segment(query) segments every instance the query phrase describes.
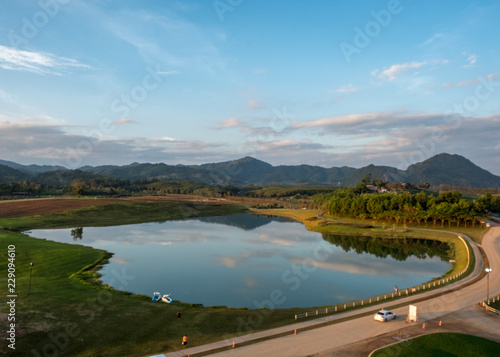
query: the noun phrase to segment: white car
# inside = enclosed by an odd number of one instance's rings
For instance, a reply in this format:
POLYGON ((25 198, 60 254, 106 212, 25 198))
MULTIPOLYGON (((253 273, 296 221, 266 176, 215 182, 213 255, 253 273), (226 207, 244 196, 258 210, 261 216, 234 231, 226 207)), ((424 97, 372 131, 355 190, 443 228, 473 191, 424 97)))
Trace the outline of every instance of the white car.
POLYGON ((397 317, 395 313, 385 310, 381 310, 374 315, 374 320, 378 321, 385 322, 392 319, 396 319, 396 317, 397 317))

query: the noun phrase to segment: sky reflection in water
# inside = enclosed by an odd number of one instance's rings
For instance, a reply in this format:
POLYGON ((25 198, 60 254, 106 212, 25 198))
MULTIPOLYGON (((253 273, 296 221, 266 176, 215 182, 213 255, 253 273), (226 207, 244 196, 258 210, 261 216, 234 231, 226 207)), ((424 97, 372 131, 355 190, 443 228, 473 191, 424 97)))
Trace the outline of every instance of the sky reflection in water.
POLYGON ((62 242, 82 244, 113 252, 114 256, 102 270, 102 281, 118 289, 149 295, 155 291, 172 294, 174 299, 186 302, 201 303, 206 306, 221 305, 254 308, 260 307, 276 293, 276 289, 280 291, 275 308, 304 307, 331 305, 390 292, 396 283, 400 289, 422 283, 442 274, 450 268, 451 264, 437 257, 422 259, 412 256, 403 261, 398 261, 390 257, 379 258, 367 253, 346 252, 340 247, 325 241, 319 233, 307 231, 303 224, 276 217, 268 217, 240 214, 226 217, 209 217, 177 221, 108 227, 84 227, 81 239, 73 239, 71 229, 33 230, 31 236, 62 242))

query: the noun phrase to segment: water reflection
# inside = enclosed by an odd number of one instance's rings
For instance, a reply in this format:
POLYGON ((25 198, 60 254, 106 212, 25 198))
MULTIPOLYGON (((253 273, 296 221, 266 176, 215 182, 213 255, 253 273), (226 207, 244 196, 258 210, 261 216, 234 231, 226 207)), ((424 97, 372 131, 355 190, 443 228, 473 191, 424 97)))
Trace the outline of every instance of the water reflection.
POLYGON ((75 241, 83 238, 83 227, 79 227, 71 230, 71 235, 75 241))
POLYGON ((114 256, 101 272, 103 283, 112 284, 116 279, 112 272, 125 270, 128 275, 134 277, 127 285, 127 290, 148 295, 155 291, 172 294, 173 298, 181 301, 215 305, 256 308, 269 300, 273 293, 280 292, 279 308, 329 305, 389 292, 396 283, 401 288, 416 285, 443 274, 451 265, 443 260, 450 254, 449 247, 437 245, 431 241, 409 240, 387 240, 368 237, 351 237, 328 235, 324 238, 318 233, 307 231, 302 224, 282 218, 240 214, 226 217, 207 217, 177 221, 110 227, 91 227, 56 230, 38 230, 32 232, 32 236, 54 240, 88 245, 113 252, 114 256))
POLYGON ((355 237, 329 234, 325 234, 324 239, 333 244, 340 247, 346 252, 353 251, 357 253, 368 253, 381 258, 385 258, 389 256, 400 261, 405 261, 408 257, 413 256, 423 259, 436 256, 444 260, 454 259, 454 252, 451 246, 447 243, 434 240, 406 238, 374 238, 369 236, 355 237))

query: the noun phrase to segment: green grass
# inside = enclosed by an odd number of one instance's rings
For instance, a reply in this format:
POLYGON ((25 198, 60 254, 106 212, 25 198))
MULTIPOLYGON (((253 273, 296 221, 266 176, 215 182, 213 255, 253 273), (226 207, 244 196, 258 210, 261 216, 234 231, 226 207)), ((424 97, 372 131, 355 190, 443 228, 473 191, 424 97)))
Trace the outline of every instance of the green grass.
POLYGON ((391 356, 406 357, 412 357, 417 356, 422 357, 449 356, 462 357, 497 357, 500 353, 500 344, 496 342, 475 336, 455 333, 437 333, 419 337, 379 350, 372 354, 373 357, 391 356))
MULTIPOLYGON (((133 295, 100 284, 96 270, 110 256, 107 252, 83 246, 58 243, 30 237, 15 230, 61 226, 119 224, 137 222, 139 213, 143 221, 152 219, 155 210, 162 213, 154 216, 163 219, 176 219, 191 215, 210 215, 242 212, 243 208, 239 206, 189 206, 181 208, 175 203, 141 204, 117 204, 104 207, 100 206, 53 215, 2 220, 0 232, 0 254, 2 262, 0 266, 0 295, 7 296, 7 247, 15 244, 16 286, 16 350, 1 348, 10 356, 40 355, 101 356, 138 356, 175 351, 182 348, 180 342, 184 333, 190 336, 190 346, 199 345, 256 331, 285 325, 293 322, 293 314, 304 312, 309 309, 282 309, 254 310, 219 307, 204 307, 200 305, 178 302, 167 304, 160 302, 153 303, 150 296, 133 295), (34 262, 30 296, 28 293, 30 262, 34 262), (176 311, 182 311, 182 320, 177 320, 176 311)), ((0 312, 8 312, 8 306, 3 303, 0 312)), ((7 325, 0 324, 4 332, 7 325)))

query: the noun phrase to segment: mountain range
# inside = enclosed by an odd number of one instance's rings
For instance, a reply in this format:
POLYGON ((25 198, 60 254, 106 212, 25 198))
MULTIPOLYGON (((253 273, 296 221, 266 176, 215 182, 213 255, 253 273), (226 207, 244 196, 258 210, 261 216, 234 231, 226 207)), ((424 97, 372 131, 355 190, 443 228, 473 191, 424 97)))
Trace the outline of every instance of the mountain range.
POLYGON ((136 163, 120 166, 111 165, 97 166, 86 166, 73 170, 60 166, 23 165, 8 161, 0 160, 0 184, 27 180, 59 187, 69 186, 72 180, 79 178, 89 179, 106 177, 124 180, 155 179, 166 181, 187 181, 200 182, 215 185, 225 185, 244 186, 249 184, 260 185, 294 185, 309 186, 316 185, 339 186, 354 186, 369 173, 375 179, 379 179, 385 182, 403 182, 415 184, 428 183, 433 186, 444 184, 455 186, 486 188, 500 188, 500 178, 481 168, 462 156, 442 153, 416 164, 410 165, 405 171, 393 167, 370 165, 360 168, 346 167, 348 166, 327 168, 310 165, 285 165, 275 166, 260 160, 250 157, 230 161, 197 165, 169 165, 162 163, 136 163))

